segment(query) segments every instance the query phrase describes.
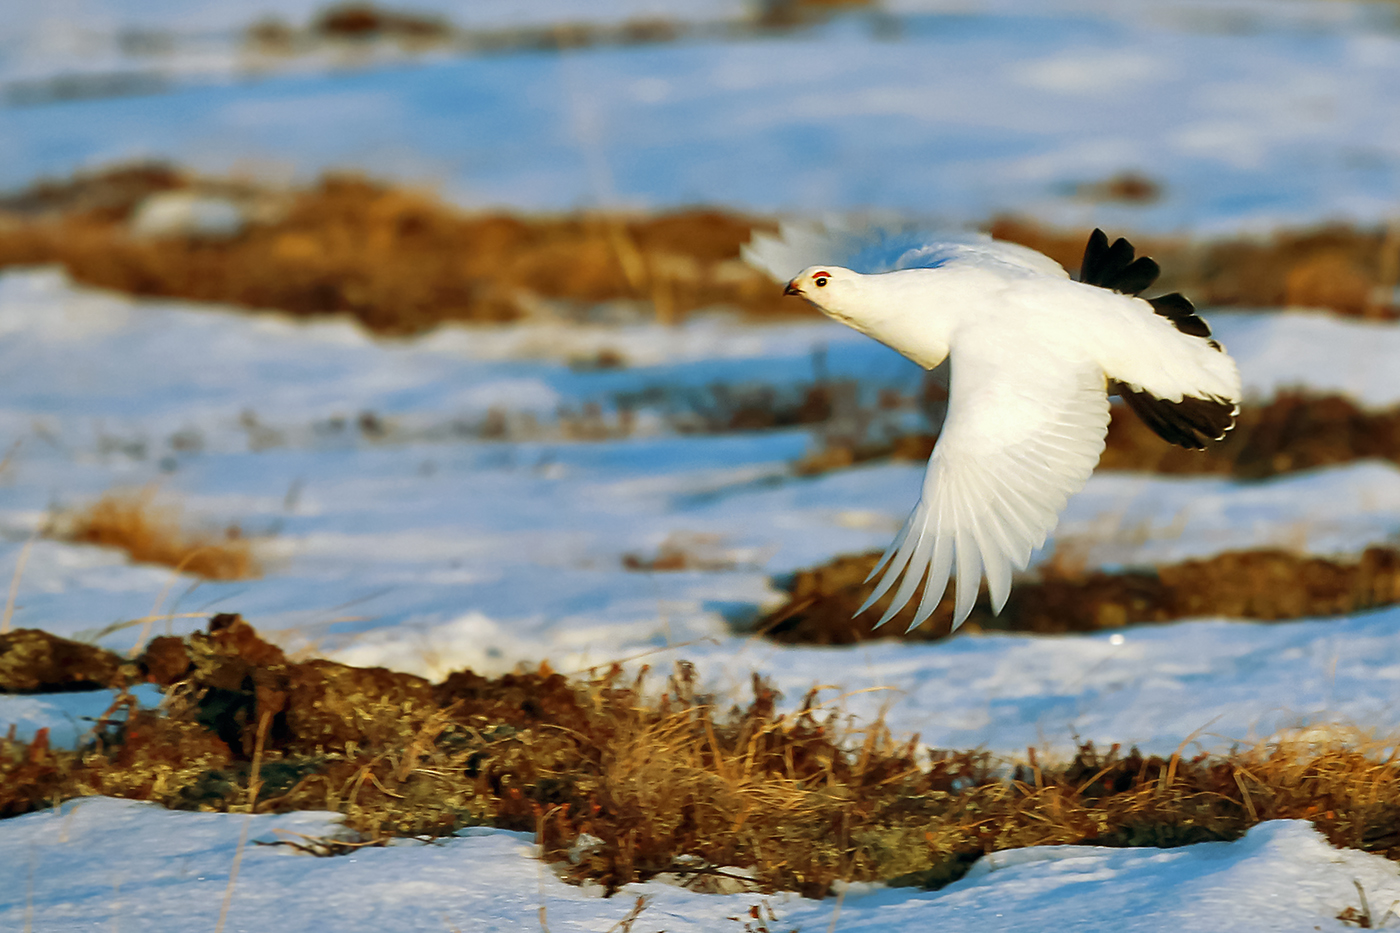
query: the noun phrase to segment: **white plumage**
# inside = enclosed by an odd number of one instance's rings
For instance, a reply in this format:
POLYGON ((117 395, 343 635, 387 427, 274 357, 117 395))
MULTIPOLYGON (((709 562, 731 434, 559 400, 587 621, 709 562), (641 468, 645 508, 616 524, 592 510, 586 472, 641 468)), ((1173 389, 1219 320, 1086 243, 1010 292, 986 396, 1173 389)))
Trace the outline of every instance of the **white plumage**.
POLYGON ((1158 267, 1120 239, 1111 246, 1099 230, 1089 240, 1080 281, 1074 281, 1058 263, 1026 247, 971 234, 932 242, 914 232, 848 231, 796 226, 775 237, 757 235, 745 250, 745 259, 830 316, 874 337, 929 370, 949 358, 951 371, 947 416, 927 469, 920 501, 873 573, 885 573, 860 612, 900 583, 881 626, 912 599, 921 579, 928 578, 911 629, 927 619, 941 600, 951 574, 957 574, 954 629, 968 618, 985 572, 994 611, 999 612, 1008 597, 1013 569, 1023 569, 1054 526, 1069 497, 1084 486, 1104 447, 1111 391, 1120 395, 1165 439, 1189 447, 1203 447, 1232 427, 1241 393, 1238 370, 1184 297, 1175 294, 1151 299, 1136 297, 1157 278, 1158 267))

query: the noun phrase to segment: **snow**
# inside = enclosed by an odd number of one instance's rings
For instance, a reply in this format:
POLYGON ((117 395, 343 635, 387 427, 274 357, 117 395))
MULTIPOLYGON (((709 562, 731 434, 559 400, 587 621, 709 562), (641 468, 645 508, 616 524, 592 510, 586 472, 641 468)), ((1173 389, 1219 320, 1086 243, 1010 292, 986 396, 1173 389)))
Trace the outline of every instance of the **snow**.
POLYGON ((936 749, 981 747, 1023 761, 1027 747, 1061 760, 1073 753, 1075 740, 1094 742, 1100 749, 1119 742, 1168 756, 1185 742, 1192 751, 1219 751, 1306 726, 1362 724, 1384 736, 1400 731, 1400 705, 1395 702, 1395 681, 1400 674, 1396 632, 1400 611, 1393 609, 1343 618, 1270 623, 1215 619, 1131 628, 1120 632, 1072 637, 985 635, 931 644, 871 642, 847 649, 773 646, 762 642, 688 648, 684 655, 720 684, 723 671, 734 696, 750 671, 763 671, 788 698, 801 697, 814 683, 838 684, 821 699, 864 722, 881 713, 896 735, 918 732, 921 741, 936 749))
MULTIPOLYGON (((307 177, 326 168, 346 167, 431 184, 466 206, 503 205, 546 211, 600 203, 658 206, 703 203, 806 214, 876 208, 973 223, 1008 210, 1059 222, 1144 230, 1225 231, 1344 218, 1379 223, 1393 214, 1400 192, 1400 32, 1381 4, 1339 2, 1230 4, 1215 12, 1196 4, 1098 4, 934 6, 891 16, 842 16, 828 25, 744 41, 699 40, 673 44, 465 58, 443 55, 359 67, 246 71, 235 54, 181 71, 145 62, 126 79, 139 94, 0 108, 0 186, 132 158, 163 157, 215 172, 235 170, 307 177), (1164 186, 1156 204, 1118 205, 1081 199, 1074 189, 1126 171, 1140 172, 1164 186)), ((108 18, 138 20, 137 4, 120 3, 108 18)), ((42 54, 27 82, 53 73, 42 54)), ((57 57, 92 61, 91 50, 57 57)))
POLYGON ((327 859, 260 844, 337 833, 337 815, 313 812, 265 816, 169 812, 148 804, 94 797, 0 823, 0 873, 11 881, 0 890, 0 926, 46 933, 99 926, 112 929, 211 930, 217 924, 241 835, 248 839, 230 898, 225 930, 304 929, 427 931, 478 929, 609 930, 646 897, 638 927, 679 933, 740 929, 752 906, 766 906, 777 918, 772 929, 827 930, 836 911, 840 931, 997 930, 1175 931, 1185 929, 1300 931, 1347 929, 1335 916, 1348 906, 1360 910, 1359 884, 1377 918, 1400 894, 1394 865, 1376 855, 1331 848, 1306 822, 1278 821, 1258 825, 1241 839, 1168 850, 1057 846, 1001 853, 980 860, 966 877, 938 892, 855 885, 843 900, 810 901, 790 895, 700 894, 657 882, 627 885, 610 900, 564 882, 534 858, 532 840, 524 834, 481 828, 432 844, 406 840, 327 859))
MULTIPOLYGON (((0 725, 7 730, 12 724, 15 729, 14 739, 23 742, 31 742, 39 729, 49 728, 48 743, 53 748, 75 748, 89 737, 97 720, 107 713, 118 695, 117 691, 97 690, 68 693, 23 695, 0 694, 0 725)), ((132 688, 130 692, 140 705, 147 708, 156 708, 163 698, 160 690, 152 685, 140 684, 132 688)), ((124 709, 113 714, 114 722, 124 719, 124 709)))
MULTIPOLYGON (((695 661, 708 689, 737 700, 757 670, 794 701, 817 683, 828 707, 941 747, 1064 755, 1076 738, 1159 751, 1216 747, 1333 721, 1390 736, 1400 730, 1400 609, 1277 624, 1206 618, 1065 638, 979 634, 924 645, 879 641, 841 649, 774 645, 745 633, 755 614, 781 598, 772 576, 887 544, 917 497, 922 465, 884 463, 802 479, 788 465, 819 441, 804 430, 682 435, 677 420, 725 386, 799 393, 818 377, 860 380, 865 405, 881 387, 915 395, 923 373, 862 336, 817 320, 754 327, 717 314, 663 329, 620 305, 583 324, 545 317, 505 328, 448 328, 414 341, 374 341, 343 319, 309 323, 174 302, 137 301, 76 288, 50 269, 0 275, 0 556, 8 569, 49 513, 117 487, 152 487, 196 521, 237 522, 261 543, 267 576, 238 584, 203 583, 99 549, 36 538, 18 583, 13 622, 129 649, 141 617, 161 613, 153 632, 186 632, 199 623, 176 614, 237 611, 287 647, 435 676, 466 665, 491 673, 546 659, 566 673, 624 658, 695 661), (592 402, 612 426, 625 399, 637 409, 630 435, 582 442, 567 427, 592 402), (687 550, 697 569, 643 574, 623 565, 667 546, 687 550), (622 369, 588 368, 602 350, 622 357, 622 369), (482 439, 482 419, 500 416, 505 436, 482 439)), ((269 12, 300 24, 320 5, 306 0, 66 0, 8 10, 0 51, 0 187, 144 155, 286 180, 341 166, 433 185, 460 204, 553 211, 597 203, 663 207, 696 203, 806 215, 874 209, 956 223, 1010 210, 1054 222, 1197 234, 1394 215, 1400 195, 1400 38, 1391 4, 1304 1, 902 0, 786 34, 550 53, 296 62, 256 72, 236 48, 238 30, 269 12), (1136 170, 1165 186, 1161 200, 1141 206, 1089 202, 1074 187, 1136 170), (117 96, 40 102, 29 92, 69 81, 117 96), (135 53, 122 42, 152 28, 170 33, 172 53, 135 53)), ((476 829, 430 846, 410 841, 327 860, 260 845, 246 848, 226 929, 535 929, 609 930, 645 895, 639 929, 727 930, 765 899, 782 929, 872 929, 1337 930, 1362 885, 1377 917, 1400 893, 1393 863, 1328 846, 1304 823, 1265 823, 1240 840, 1171 850, 1056 847, 998 854, 940 893, 853 886, 843 901, 693 893, 659 883, 632 886, 612 900, 560 881, 520 834, 476 829)), ((240 839, 336 832, 334 814, 247 817, 190 813, 98 798, 0 823, 0 928, 213 929, 240 839)), ((1268 545, 1333 556, 1400 540, 1400 468, 1366 461, 1259 482, 1101 473, 1071 503, 1052 543, 1092 566, 1130 566, 1268 545)), ((1253 401, 1289 388, 1345 393, 1367 406, 1400 405, 1400 325, 1274 311, 1206 315, 1239 364, 1253 401)), ((595 3, 424 0, 470 29, 664 14, 695 22, 734 20, 751 12, 738 0, 611 0, 595 3)), ((0 697, 0 726, 73 746, 113 699, 98 693, 0 697)))
MULTIPOLYGON (((844 700, 852 713, 870 717, 891 698, 890 724, 936 745, 1018 753, 1030 744, 1065 752, 1075 736, 1168 752, 1206 723, 1229 740, 1263 734, 1306 717, 1352 719, 1380 729, 1400 726, 1388 670, 1400 669, 1400 639, 1390 614, 1272 626, 1203 621, 1126 632, 1125 639, 982 637, 914 647, 882 642, 844 651, 776 646, 748 637, 745 625, 782 598, 771 577, 887 545, 919 495, 923 465, 885 462, 804 479, 788 467, 816 442, 805 430, 678 436, 666 414, 684 393, 761 381, 794 396, 814 379, 816 352, 828 377, 917 392, 919 369, 840 325, 802 322, 759 327, 716 316, 679 327, 534 324, 503 328, 451 328, 417 341, 376 342, 346 322, 303 324, 272 314, 251 317, 173 302, 139 301, 77 289, 49 270, 0 276, 0 437, 16 447, 0 484, 0 567, 10 566, 51 507, 79 505, 112 488, 153 486, 194 521, 237 522, 261 544, 269 569, 263 580, 220 584, 182 579, 165 568, 127 563, 118 552, 37 539, 18 585, 14 623, 86 638, 115 625, 101 643, 126 651, 147 615, 236 611, 289 646, 439 678, 461 666, 494 673, 546 659, 566 672, 640 655, 655 666, 688 657, 725 696, 741 698, 752 670, 771 675, 793 700, 815 682, 886 689, 844 700), (555 410, 595 403, 607 414, 621 393, 643 399, 639 435, 589 442, 569 440, 558 428, 555 410), (450 427, 471 424, 499 405, 511 423, 531 415, 534 429, 493 441, 450 427), (695 570, 647 573, 624 568, 629 554, 648 559, 666 545, 691 554, 695 570), (568 361, 605 344, 641 365, 603 371, 574 369, 568 361), (375 412, 377 434, 357 429, 360 412, 375 412)), ((1339 556, 1400 538, 1400 469, 1387 462, 1361 462, 1249 484, 1218 478, 1098 473, 1070 504, 1044 556, 1066 548, 1088 567, 1150 565, 1263 545, 1339 556)), ((1400 402, 1400 325, 1354 323, 1319 314, 1213 314, 1215 328, 1237 357, 1252 397, 1297 383, 1352 393, 1370 405, 1400 402)), ((200 619, 157 618, 154 632, 189 631, 200 619)))
MULTIPOLYGON (((23 11, 36 29, 48 23, 53 29, 66 24, 107 25, 114 30, 157 30, 176 34, 239 30, 271 16, 292 24, 306 23, 329 6, 319 0, 95 0, 65 0, 57 16, 51 5, 47 11, 23 11)), ((440 14, 464 28, 552 25, 559 22, 610 22, 658 16, 679 17, 684 20, 741 16, 750 9, 741 0, 591 0, 585 8, 565 0, 418 0, 377 4, 380 8, 418 14, 440 14)))

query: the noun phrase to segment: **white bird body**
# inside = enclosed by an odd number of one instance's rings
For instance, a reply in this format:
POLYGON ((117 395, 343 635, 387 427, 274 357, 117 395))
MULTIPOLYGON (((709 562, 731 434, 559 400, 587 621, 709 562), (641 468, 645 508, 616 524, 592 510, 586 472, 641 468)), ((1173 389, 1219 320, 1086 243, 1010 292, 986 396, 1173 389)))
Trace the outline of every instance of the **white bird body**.
POLYGON ((889 565, 862 612, 904 577, 880 626, 909 602, 927 570, 928 581, 911 629, 934 611, 956 566, 955 629, 971 612, 984 571, 995 612, 1009 595, 1012 569, 1025 569, 1033 550, 1043 544, 1068 499, 1086 483, 1104 447, 1111 386, 1164 438, 1200 448, 1232 426, 1241 390, 1238 369, 1180 295, 1148 300, 1134 296, 1156 277, 1156 263, 1134 258, 1131 246, 1121 240, 1111 248, 1097 230, 1086 253, 1084 281, 1073 281, 1060 265, 1033 250, 985 238, 935 243, 871 242, 845 236, 788 235, 782 239, 755 238, 745 257, 772 274, 801 254, 825 250, 831 260, 849 252, 865 272, 834 265, 810 265, 790 280, 786 292, 805 297, 830 316, 884 343, 928 370, 950 358, 949 404, 946 419, 928 465, 921 499, 874 573, 889 565), (1114 282, 1135 293, 1113 290, 1114 282))

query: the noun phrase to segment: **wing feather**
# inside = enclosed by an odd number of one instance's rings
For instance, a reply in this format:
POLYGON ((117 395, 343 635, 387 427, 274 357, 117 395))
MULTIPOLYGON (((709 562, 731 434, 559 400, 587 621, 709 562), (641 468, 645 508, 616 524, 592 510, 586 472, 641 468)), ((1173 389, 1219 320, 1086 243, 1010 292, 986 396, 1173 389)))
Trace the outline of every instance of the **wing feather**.
POLYGON ((956 577, 954 629, 972 612, 985 573, 994 612, 1000 610, 1008 598, 1013 570, 1025 568, 1034 549, 1042 545, 1070 496, 1082 488, 1102 452, 1109 416, 1106 381, 1102 370, 1089 361, 1077 367, 999 366, 994 351, 981 355, 977 340, 965 340, 954 354, 947 422, 928 464, 921 500, 871 577, 883 570, 883 576, 861 611, 874 604, 902 578, 890 606, 876 626, 883 625, 909 603, 922 580, 925 586, 911 629, 929 617, 942 599, 951 575, 956 577))
POLYGON ((1011 521, 1004 511, 995 507, 996 495, 993 482, 977 484, 981 487, 978 492, 982 499, 993 505, 972 527, 978 548, 983 555, 1002 554, 1007 560, 984 559, 983 568, 987 580, 990 599, 995 612, 999 612, 1009 595, 1012 577, 1011 570, 1014 557, 1020 550, 1011 539, 1011 521), (993 520, 990 516, 995 516, 1001 520, 993 520))
POLYGON ((957 230, 936 232, 905 224, 784 223, 777 236, 757 232, 741 251, 747 264, 764 272, 778 282, 784 282, 813 264, 832 263, 866 274, 918 268, 938 268, 954 264, 1065 278, 1069 275, 1058 263, 1037 251, 1018 244, 995 240, 985 234, 957 230))
POLYGON ((972 529, 964 526, 973 523, 967 507, 972 504, 959 496, 957 513, 960 523, 955 532, 955 558, 957 567, 956 604, 954 619, 954 628, 970 614, 979 591, 983 565, 972 529))
MULTIPOLYGON (((930 565, 930 559, 938 536, 926 525, 920 532, 918 543, 911 555, 906 572, 892 602, 891 611, 897 611, 909 602, 930 565)), ((881 622, 889 620, 885 618, 881 622)))
MULTIPOLYGON (((890 590, 908 565, 913 552, 927 525, 926 508, 921 500, 907 521, 899 536, 895 540, 867 579, 872 579, 886 563, 884 575, 865 602, 857 611, 857 616, 868 609, 890 590)), ((889 618, 883 618, 875 627, 882 625, 889 618)))
POLYGON ((915 628, 935 611, 946 588, 949 577, 952 571, 953 553, 952 539, 945 535, 938 535, 930 562, 925 590, 916 613, 915 628))

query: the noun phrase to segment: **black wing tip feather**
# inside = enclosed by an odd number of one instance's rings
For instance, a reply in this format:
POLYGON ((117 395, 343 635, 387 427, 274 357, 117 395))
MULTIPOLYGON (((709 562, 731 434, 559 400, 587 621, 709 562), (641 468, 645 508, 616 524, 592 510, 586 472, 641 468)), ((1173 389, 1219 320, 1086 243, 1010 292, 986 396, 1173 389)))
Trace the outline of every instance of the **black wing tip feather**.
POLYGON ((1222 440, 1235 425, 1239 409, 1238 402, 1212 397, 1184 396, 1177 401, 1156 398, 1148 392, 1134 390, 1120 383, 1111 387, 1146 425, 1166 441, 1188 449, 1204 450, 1210 442, 1222 440))
MULTIPOLYGON (((1106 234, 1096 227, 1088 239, 1081 267, 1080 282, 1113 290, 1127 295, 1138 296, 1155 282, 1160 274, 1160 266, 1148 257, 1135 257, 1135 249, 1129 241, 1120 237, 1110 245, 1106 234)), ((1198 316, 1192 303, 1183 295, 1175 292, 1147 300, 1157 314, 1168 319, 1179 331, 1191 336, 1210 338, 1212 333, 1206 322, 1198 316)), ((1216 351, 1222 348, 1213 339, 1210 344, 1216 351)))

